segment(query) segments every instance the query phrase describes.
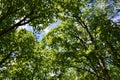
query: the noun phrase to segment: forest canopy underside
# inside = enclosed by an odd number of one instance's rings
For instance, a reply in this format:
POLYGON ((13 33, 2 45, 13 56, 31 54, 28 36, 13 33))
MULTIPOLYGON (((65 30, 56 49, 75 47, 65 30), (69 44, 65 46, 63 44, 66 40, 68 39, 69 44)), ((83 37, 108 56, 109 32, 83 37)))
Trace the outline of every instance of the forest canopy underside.
POLYGON ((120 80, 120 40, 120 5, 119 0, 0 0, 0 79, 3 80, 120 80), (58 20, 62 21, 59 25, 51 30, 43 36, 42 40, 38 41, 35 34, 43 32, 49 25, 54 23, 58 20), (31 26, 34 31, 32 32, 25 29, 20 29, 19 27, 27 25, 31 26))

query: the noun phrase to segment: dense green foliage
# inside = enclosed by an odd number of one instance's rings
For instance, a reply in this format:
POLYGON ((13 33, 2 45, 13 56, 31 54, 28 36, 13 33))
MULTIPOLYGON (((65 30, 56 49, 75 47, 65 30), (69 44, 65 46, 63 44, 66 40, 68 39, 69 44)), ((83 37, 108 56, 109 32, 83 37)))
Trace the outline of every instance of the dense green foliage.
POLYGON ((120 78, 120 70, 119 72, 120 66, 120 35, 119 31, 120 31, 119 23, 112 20, 115 10, 120 7, 119 0, 112 1, 102 0, 0 0, 0 79, 3 80, 119 80, 120 78), (40 42, 38 41, 33 33, 24 29, 18 28, 27 24, 31 26, 34 30, 34 32, 39 32, 45 29, 49 25, 53 23, 58 19, 61 20, 61 24, 47 33, 40 42))

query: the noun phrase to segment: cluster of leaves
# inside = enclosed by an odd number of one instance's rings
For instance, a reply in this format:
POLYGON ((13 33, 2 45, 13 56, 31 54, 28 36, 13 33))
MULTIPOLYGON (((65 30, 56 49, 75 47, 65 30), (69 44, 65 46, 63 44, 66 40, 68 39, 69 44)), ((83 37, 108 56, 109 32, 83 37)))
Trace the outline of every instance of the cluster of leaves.
POLYGON ((120 29, 119 26, 114 23, 108 18, 110 14, 112 14, 111 10, 109 13, 109 9, 113 9, 114 8, 109 8, 105 4, 101 9, 100 4, 106 3, 99 1, 97 1, 97 2, 89 4, 89 8, 87 4, 84 8, 76 4, 75 3, 76 7, 69 5, 69 1, 67 7, 64 4, 60 6, 63 7, 64 13, 65 14, 60 17, 66 17, 62 20, 64 20, 61 24, 61 25, 56 28, 52 30, 45 36, 41 42, 42 50, 46 50, 47 54, 51 54, 52 52, 52 56, 48 55, 49 57, 46 57, 46 59, 50 57, 51 58, 54 54, 53 60, 47 59, 50 60, 53 64, 51 65, 47 64, 55 69, 53 77, 56 79, 56 77, 60 79, 66 79, 64 80, 74 79, 83 80, 81 79, 93 80, 91 79, 98 80, 108 80, 113 79, 118 80, 120 79, 119 70, 120 51, 119 46, 120 48, 119 33, 120 29), (68 13, 64 12, 68 10, 70 15, 66 15, 68 13), (98 7, 95 8, 96 4, 98 7), (80 11, 78 9, 82 8, 80 11), (74 74, 71 74, 71 70, 72 72, 74 74), (71 9, 74 8, 76 9, 71 9))
POLYGON ((110 2, 105 0, 75 0, 77 1, 71 0, 28 0, 30 1, 22 0, 1 0, 0 3, 0 60, 0 79, 7 80, 7 79, 24 80, 81 80, 120 80, 119 70, 120 66, 120 41, 119 32, 120 30, 119 25, 114 22, 109 18, 113 13, 115 8, 119 7, 119 4, 114 1, 110 2), (55 21, 56 19, 60 19, 62 22, 57 28, 53 29, 47 34, 43 38, 39 43, 31 32, 24 29, 16 29, 20 26, 27 24, 31 25, 35 31, 41 31, 51 23, 55 21), (113 5, 108 5, 111 4, 113 5))
POLYGON ((35 31, 40 31, 46 27, 51 23, 55 21, 56 11, 57 11, 55 7, 54 6, 54 0, 53 1, 47 0, 28 0, 30 1, 22 0, 0 0, 0 79, 17 79, 24 80, 28 79, 29 80, 33 80, 33 79, 36 74, 37 77, 38 73, 36 73, 37 69, 37 67, 35 71, 36 64, 39 62, 39 56, 37 50, 37 45, 38 43, 34 35, 30 32, 23 29, 22 30, 16 29, 20 26, 22 26, 28 24, 32 26, 35 31))

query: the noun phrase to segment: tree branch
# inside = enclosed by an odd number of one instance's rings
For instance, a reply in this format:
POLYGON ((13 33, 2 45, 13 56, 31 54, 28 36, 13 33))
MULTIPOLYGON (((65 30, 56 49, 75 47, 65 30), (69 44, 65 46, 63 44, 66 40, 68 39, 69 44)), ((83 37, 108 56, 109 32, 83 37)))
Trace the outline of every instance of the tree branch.
POLYGON ((85 23, 80 17, 76 17, 77 21, 86 31, 89 35, 91 41, 92 41, 93 43, 94 39, 88 28, 88 27, 85 23))
POLYGON ((99 57, 98 61, 99 59, 99 64, 102 70, 105 77, 105 80, 110 80, 110 76, 106 67, 103 59, 100 55, 99 57))
POLYGON ((81 44, 81 46, 83 46, 86 51, 88 48, 85 44, 85 41, 78 36, 73 34, 69 34, 75 37, 79 40, 80 40, 81 44))
MULTIPOLYGON (((14 29, 14 28, 28 23, 28 22, 32 20, 27 21, 26 23, 21 23, 26 20, 30 16, 33 14, 33 12, 30 12, 28 15, 25 16, 23 19, 18 22, 19 22, 9 27, 10 28, 4 29, 0 32, 0 37, 6 33, 14 29)), ((32 19, 33 20, 33 19, 32 19)))
POLYGON ((84 70, 94 75, 95 75, 100 79, 105 79, 100 76, 96 75, 97 74, 87 69, 78 67, 76 66, 69 66, 75 68, 79 70, 84 70))
POLYGON ((86 56, 90 62, 90 64, 95 73, 98 78, 98 80, 101 80, 99 79, 98 70, 97 72, 95 65, 94 67, 94 62, 92 62, 92 60, 88 57, 86 56))
POLYGON ((34 17, 27 21, 20 24, 20 26, 24 25, 30 22, 40 16, 35 16, 37 17, 34 17))
POLYGON ((74 36, 80 40, 81 44, 85 49, 86 51, 88 48, 85 44, 85 43, 80 37, 76 36, 74 36))

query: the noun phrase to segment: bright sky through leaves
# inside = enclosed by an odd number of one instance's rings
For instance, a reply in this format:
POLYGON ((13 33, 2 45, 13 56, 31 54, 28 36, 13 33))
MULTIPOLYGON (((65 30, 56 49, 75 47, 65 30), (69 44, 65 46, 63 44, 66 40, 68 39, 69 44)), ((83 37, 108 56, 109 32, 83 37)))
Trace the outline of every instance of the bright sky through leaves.
POLYGON ((0 80, 120 80, 120 23, 120 4, 119 0, 0 0, 0 80))
MULTIPOLYGON (((53 29, 58 26, 61 22, 60 20, 57 20, 56 23, 51 24, 51 25, 46 28, 41 32, 38 34, 36 34, 37 38, 38 41, 42 39, 43 35, 47 34, 51 29, 53 29)), ((27 28, 27 30, 31 30, 29 29, 33 30, 31 28, 27 28)))

